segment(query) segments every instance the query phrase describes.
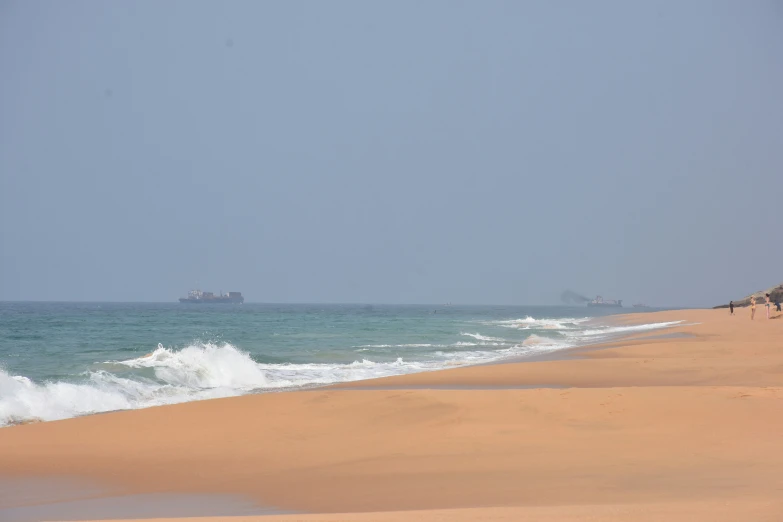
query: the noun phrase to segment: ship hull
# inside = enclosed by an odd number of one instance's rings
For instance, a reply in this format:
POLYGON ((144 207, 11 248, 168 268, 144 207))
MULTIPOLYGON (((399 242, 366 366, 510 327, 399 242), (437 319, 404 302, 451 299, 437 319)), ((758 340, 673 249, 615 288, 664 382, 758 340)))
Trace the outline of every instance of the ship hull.
POLYGON ((244 297, 232 298, 227 297, 225 298, 221 298, 216 298, 197 299, 185 298, 179 298, 179 303, 198 304, 240 304, 244 302, 244 297))
POLYGON ((587 305, 588 307, 609 308, 622 308, 622 305, 620 304, 597 303, 588 303, 587 305))

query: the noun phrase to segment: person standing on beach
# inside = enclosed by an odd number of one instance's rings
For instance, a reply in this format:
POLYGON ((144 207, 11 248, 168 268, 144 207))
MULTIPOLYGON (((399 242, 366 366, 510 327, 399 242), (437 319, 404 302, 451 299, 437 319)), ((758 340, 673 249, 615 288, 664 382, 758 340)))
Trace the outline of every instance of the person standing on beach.
POLYGON ((734 306, 733 301, 730 301, 729 305, 730 311, 730 315, 734 315, 734 306))
POLYGON ((751 297, 750 303, 751 305, 751 320, 753 320, 755 315, 756 301, 755 297, 751 297))
POLYGON ((766 293, 768 294, 765 294, 765 298, 766 304, 765 302, 766 312, 766 316, 768 320, 770 317, 770 309, 771 303, 770 298, 770 294, 766 293))

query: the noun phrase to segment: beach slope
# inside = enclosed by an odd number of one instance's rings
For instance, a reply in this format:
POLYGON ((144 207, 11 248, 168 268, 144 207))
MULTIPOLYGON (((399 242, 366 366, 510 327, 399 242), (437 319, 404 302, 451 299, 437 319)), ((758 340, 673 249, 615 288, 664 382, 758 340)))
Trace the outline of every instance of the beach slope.
MULTIPOLYGON (((680 326, 577 352, 561 359, 482 366, 387 378, 308 391, 251 395, 0 429, 0 476, 8 478, 72 477, 102 485, 101 495, 164 493, 242 494, 265 506, 309 514, 263 517, 264 521, 305 520, 433 520, 782 520, 783 508, 783 319, 731 317, 723 309, 619 316, 613 320, 626 323, 682 321, 680 326)), ((34 496, 5 504, 35 503, 34 496)))

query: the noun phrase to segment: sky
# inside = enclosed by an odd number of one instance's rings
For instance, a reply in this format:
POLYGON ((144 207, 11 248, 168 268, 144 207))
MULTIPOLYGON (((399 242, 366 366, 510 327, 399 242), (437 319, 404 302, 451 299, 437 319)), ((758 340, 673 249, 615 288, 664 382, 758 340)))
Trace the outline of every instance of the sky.
POLYGON ((174 301, 192 288, 243 292, 248 302, 557 304, 563 290, 661 306, 713 306, 783 281, 782 217, 779 204, 783 180, 783 2, 770 0, 554 1, 198 1, 137 2, 0 0, 0 300, 113 301, 174 301))

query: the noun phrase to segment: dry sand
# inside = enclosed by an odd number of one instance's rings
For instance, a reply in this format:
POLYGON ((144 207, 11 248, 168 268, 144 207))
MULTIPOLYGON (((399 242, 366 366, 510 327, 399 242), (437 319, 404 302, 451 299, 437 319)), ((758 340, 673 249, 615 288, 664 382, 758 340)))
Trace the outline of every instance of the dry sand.
POLYGON ((783 520, 783 319, 749 321, 749 310, 740 309, 734 318, 726 311, 680 311, 621 316, 613 320, 630 323, 681 320, 687 324, 671 330, 688 336, 643 335, 561 360, 480 366, 374 380, 309 391, 243 396, 0 429, 0 474, 9 477, 76 477, 104 484, 106 494, 185 493, 226 493, 247 495, 268 506, 316 515, 263 516, 263 521, 522 520, 551 521, 602 520, 645 521, 783 520), (523 388, 530 385, 559 387, 523 388))

